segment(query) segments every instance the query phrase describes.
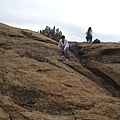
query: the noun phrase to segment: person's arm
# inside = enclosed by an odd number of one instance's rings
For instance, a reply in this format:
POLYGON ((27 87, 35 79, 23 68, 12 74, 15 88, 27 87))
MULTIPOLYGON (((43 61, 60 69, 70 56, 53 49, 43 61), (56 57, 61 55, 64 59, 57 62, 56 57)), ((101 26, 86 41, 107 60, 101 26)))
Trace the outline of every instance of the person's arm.
POLYGON ((58 50, 59 48, 60 50, 61 40, 59 40, 58 46, 58 50))
POLYGON ((69 48, 68 40, 65 40, 65 45, 64 49, 65 51, 68 46, 69 48))
POLYGON ((90 33, 91 37, 93 34, 93 32, 91 30, 90 33))

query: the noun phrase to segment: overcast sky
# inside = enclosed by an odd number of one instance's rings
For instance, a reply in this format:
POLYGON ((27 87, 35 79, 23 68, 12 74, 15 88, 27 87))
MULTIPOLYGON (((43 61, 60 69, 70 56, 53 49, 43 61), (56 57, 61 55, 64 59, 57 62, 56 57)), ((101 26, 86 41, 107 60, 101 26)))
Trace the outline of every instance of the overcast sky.
POLYGON ((28 29, 32 30, 37 31, 44 29, 46 25, 52 28, 54 27, 52 26, 56 26, 56 28, 59 28, 69 41, 77 41, 81 42, 86 41, 85 36, 85 32, 87 31, 88 27, 92 27, 93 33, 93 40, 97 38, 101 40, 103 42, 116 42, 120 41, 120 29, 119 31, 120 25, 120 9, 119 4, 120 6, 120 0, 0 0, 0 22, 16 27, 28 29))

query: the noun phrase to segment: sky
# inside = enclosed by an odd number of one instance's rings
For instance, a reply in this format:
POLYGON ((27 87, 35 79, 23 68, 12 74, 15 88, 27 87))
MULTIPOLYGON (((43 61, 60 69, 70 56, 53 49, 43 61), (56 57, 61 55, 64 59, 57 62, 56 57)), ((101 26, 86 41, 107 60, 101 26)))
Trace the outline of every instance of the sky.
POLYGON ((93 40, 98 39, 102 41, 100 42, 119 42, 120 40, 120 29, 119 31, 120 25, 120 17, 119 13, 120 9, 119 4, 119 0, 0 0, 0 22, 15 27, 32 30, 37 32, 37 31, 45 29, 46 25, 52 28, 54 26, 60 30, 65 35, 69 42, 70 41, 75 41, 82 42, 86 41, 85 36, 85 32, 87 31, 88 27, 92 27, 93 33, 93 40))

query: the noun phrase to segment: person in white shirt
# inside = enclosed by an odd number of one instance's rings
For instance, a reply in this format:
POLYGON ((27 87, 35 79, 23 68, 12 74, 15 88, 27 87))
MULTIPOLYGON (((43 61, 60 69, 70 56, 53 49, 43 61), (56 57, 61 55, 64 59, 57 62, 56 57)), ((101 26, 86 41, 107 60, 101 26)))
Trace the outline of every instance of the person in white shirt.
POLYGON ((66 57, 66 61, 70 60, 69 59, 68 51, 69 47, 68 40, 64 38, 66 37, 63 35, 59 41, 58 45, 58 49, 61 50, 61 56, 64 57, 65 56, 66 57))
POLYGON ((87 43, 88 42, 92 42, 92 33, 93 35, 92 28, 90 26, 85 34, 86 34, 87 43))

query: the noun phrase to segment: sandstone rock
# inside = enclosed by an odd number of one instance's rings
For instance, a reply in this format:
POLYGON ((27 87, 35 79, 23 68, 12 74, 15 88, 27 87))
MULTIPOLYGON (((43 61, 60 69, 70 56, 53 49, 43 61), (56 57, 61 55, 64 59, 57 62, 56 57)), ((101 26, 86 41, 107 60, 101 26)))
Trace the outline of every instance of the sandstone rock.
POLYGON ((70 44, 70 61, 66 63, 65 59, 60 57, 60 53, 57 50, 57 43, 53 40, 44 36, 39 33, 32 31, 28 30, 24 30, 17 28, 11 27, 0 23, 0 109, 1 119, 10 120, 50 120, 83 120, 87 119, 98 120, 114 120, 119 119, 120 111, 120 84, 119 80, 120 72, 120 64, 119 66, 120 55, 119 51, 120 47, 120 43, 111 43, 91 44, 81 43, 75 44, 77 47, 74 46, 74 43, 70 44))

